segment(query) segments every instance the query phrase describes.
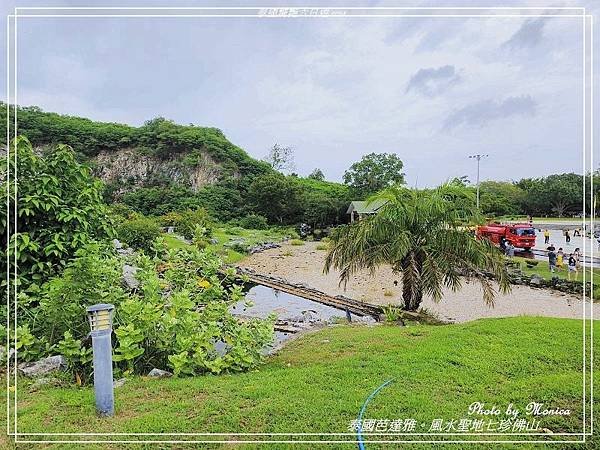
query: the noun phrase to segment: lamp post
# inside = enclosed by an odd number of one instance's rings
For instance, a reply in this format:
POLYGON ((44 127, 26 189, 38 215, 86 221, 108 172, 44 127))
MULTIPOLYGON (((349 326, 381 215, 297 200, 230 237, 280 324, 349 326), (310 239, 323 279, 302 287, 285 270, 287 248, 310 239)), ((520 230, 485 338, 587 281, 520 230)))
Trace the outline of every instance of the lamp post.
POLYGON ((480 161, 481 159, 489 156, 488 154, 476 154, 474 155, 470 155, 469 158, 472 159, 476 159, 477 161, 477 168, 476 189, 476 204, 478 210, 479 208, 479 200, 480 196, 479 196, 480 174, 480 161))
POLYGON ((114 310, 114 306, 110 304, 97 304, 87 308, 87 312, 91 330, 93 353, 94 384, 96 407, 98 414, 102 416, 114 416, 114 402, 113 379, 111 335, 112 331, 112 321, 114 310))

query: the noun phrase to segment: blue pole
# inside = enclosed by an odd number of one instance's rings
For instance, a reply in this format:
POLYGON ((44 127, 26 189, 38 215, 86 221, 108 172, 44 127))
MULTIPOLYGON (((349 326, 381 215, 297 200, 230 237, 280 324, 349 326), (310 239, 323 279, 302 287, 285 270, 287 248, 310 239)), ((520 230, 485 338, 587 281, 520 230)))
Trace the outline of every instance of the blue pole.
POLYGON ((113 374, 112 361, 111 330, 92 331, 93 362, 94 376, 94 384, 96 407, 98 413, 102 416, 114 416, 114 410, 113 374))

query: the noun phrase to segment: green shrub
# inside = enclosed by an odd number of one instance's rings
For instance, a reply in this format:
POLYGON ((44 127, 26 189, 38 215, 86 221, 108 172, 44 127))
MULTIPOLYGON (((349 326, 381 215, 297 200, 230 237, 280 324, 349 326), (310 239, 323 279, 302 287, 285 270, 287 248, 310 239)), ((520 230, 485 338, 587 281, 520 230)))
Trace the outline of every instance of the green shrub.
POLYGON ((160 235, 161 230, 157 223, 153 219, 145 217, 138 217, 133 219, 124 221, 117 229, 118 239, 135 249, 142 250, 147 252, 151 250, 154 244, 155 239, 160 235))
POLYGON ((0 188, 3 194, 3 200, 0 204, 0 235, 3 239, 0 253, 0 267, 6 275, 8 261, 18 260, 18 281, 21 290, 40 285, 61 271, 65 264, 78 250, 94 240, 114 237, 114 229, 102 196, 103 188, 101 182, 93 177, 89 169, 76 161, 75 155, 70 147, 63 145, 57 146, 42 156, 34 152, 31 144, 25 137, 18 137, 9 144, 9 160, 4 159, 0 171, 0 188), (7 183, 7 169, 12 175, 16 172, 19 181, 17 193, 11 176, 11 183, 7 183), (11 227, 12 234, 7 237, 7 224, 16 221, 16 226, 11 227), (18 217, 12 217, 15 199, 18 205, 18 217))
POLYGON ((316 248, 318 250, 327 250, 329 249, 329 245, 326 243, 320 243, 322 244, 318 244, 316 248))
POLYGON ((193 244, 199 249, 205 249, 209 245, 207 233, 207 229, 202 226, 197 224, 195 228, 194 233, 192 240, 193 244))
POLYGON ((398 305, 390 304, 388 305, 383 307, 383 311, 385 318, 386 322, 394 323, 401 319, 402 315, 402 310, 398 305))
POLYGON ((267 219, 263 216, 255 214, 252 214, 238 220, 238 225, 246 229, 264 230, 268 228, 268 224, 267 219))
POLYGON ((125 292, 121 285, 121 261, 110 249, 97 244, 91 244, 79 251, 60 277, 52 278, 36 296, 24 296, 20 300, 29 306, 16 333, 19 361, 32 360, 59 352, 65 355, 73 379, 88 383, 92 372, 91 357, 91 341, 85 337, 89 334, 85 308, 91 304, 104 302, 115 305, 114 328, 115 333, 114 348, 115 376, 132 373, 145 374, 154 367, 172 371, 177 376, 250 370, 263 360, 263 349, 273 341, 274 317, 241 322, 229 312, 230 306, 244 299, 243 288, 235 283, 234 272, 220 273, 221 261, 214 255, 194 249, 168 250, 157 241, 155 258, 139 254, 134 264, 139 268, 135 276, 141 284, 135 293, 125 292))
POLYGON ((182 219, 182 215, 178 212, 170 212, 166 214, 165 214, 160 217, 161 225, 167 227, 172 226, 176 226, 182 219))
POLYGON ((197 226, 201 226, 206 230, 205 235, 207 238, 212 235, 213 221, 207 211, 203 208, 198 208, 194 210, 189 209, 181 213, 178 222, 174 223, 177 233, 188 239, 193 239, 197 226))
POLYGON ((301 246, 305 245, 305 242, 299 239, 292 239, 290 242, 291 245, 296 246, 301 246))

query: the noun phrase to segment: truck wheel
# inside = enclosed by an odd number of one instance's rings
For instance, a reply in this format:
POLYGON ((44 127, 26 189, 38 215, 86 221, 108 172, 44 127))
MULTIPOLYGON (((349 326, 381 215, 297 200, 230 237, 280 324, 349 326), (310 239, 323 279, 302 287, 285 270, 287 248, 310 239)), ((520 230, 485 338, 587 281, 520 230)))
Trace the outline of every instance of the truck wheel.
POLYGON ((524 250, 528 252, 529 251, 531 250, 531 247, 525 247, 524 250))

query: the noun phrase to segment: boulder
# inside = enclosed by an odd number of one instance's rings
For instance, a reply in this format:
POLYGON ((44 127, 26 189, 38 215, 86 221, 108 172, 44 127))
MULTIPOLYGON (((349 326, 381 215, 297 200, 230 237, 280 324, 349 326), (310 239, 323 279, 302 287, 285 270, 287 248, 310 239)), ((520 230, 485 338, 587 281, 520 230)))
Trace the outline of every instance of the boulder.
POLYGON ((128 247, 129 248, 125 248, 117 249, 117 253, 121 256, 130 256, 134 254, 134 250, 133 249, 128 247))
POLYGON ((364 315, 366 316, 353 316, 353 320, 354 322, 363 324, 372 325, 377 324, 377 322, 374 317, 373 317, 369 315, 364 315))
POLYGON ((171 377, 173 374, 170 372, 156 368, 153 368, 148 374, 147 376, 150 377, 162 378, 171 377))
POLYGON ((118 388, 123 386, 126 382, 126 378, 120 378, 122 379, 114 380, 113 383, 113 388, 118 388))
POLYGON ((122 281, 124 286, 131 290, 137 289, 140 283, 135 276, 139 268, 126 264, 122 267, 122 281))
POLYGON ((67 367, 67 363, 65 357, 61 355, 57 355, 44 358, 35 362, 25 363, 19 364, 18 369, 24 375, 30 377, 39 377, 58 371, 64 371, 67 367))
POLYGON ((112 244, 113 242, 113 247, 117 250, 122 249, 123 247, 122 243, 117 239, 113 239, 112 244))
POLYGON ((536 274, 534 274, 531 278, 529 282, 530 285, 533 286, 538 286, 538 287, 542 285, 544 280, 543 279, 543 278, 536 274))
POLYGON ((50 377, 43 377, 35 380, 35 382, 29 387, 30 391, 34 391, 44 386, 58 386, 62 384, 60 380, 56 378, 50 377))

